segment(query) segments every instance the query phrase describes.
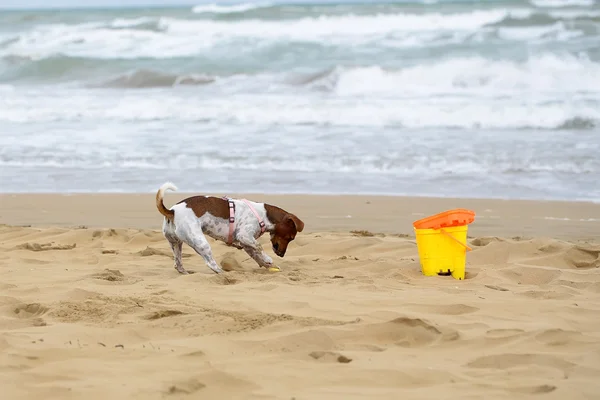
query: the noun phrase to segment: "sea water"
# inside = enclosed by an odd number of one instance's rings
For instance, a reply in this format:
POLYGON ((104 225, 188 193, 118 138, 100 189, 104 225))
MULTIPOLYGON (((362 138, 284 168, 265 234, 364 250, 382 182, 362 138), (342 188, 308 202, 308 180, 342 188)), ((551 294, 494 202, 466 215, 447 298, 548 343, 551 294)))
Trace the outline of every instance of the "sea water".
POLYGON ((585 200, 600 200, 600 2, 591 0, 407 1, 395 2, 310 3, 256 2, 199 5, 173 8, 134 8, 0 11, 0 192, 150 192, 169 179, 186 192, 226 192, 370 194, 585 200))

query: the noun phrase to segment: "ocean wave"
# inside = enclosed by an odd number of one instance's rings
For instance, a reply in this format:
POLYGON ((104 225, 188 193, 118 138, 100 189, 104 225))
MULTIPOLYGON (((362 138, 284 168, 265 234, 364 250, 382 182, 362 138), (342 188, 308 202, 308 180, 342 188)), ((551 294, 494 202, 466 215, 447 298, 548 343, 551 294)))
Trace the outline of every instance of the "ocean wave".
POLYGON ((595 0, 531 0, 531 4, 541 8, 554 8, 571 7, 575 7, 579 6, 583 7, 592 6, 595 4, 595 0))
POLYGON ((224 21, 184 19, 170 17, 121 19, 111 21, 77 24, 57 24, 41 25, 1 41, 0 56, 13 55, 41 58, 59 54, 75 57, 132 59, 139 58, 166 58, 190 56, 224 47, 234 47, 238 50, 273 43, 315 43, 323 45, 352 45, 371 44, 376 46, 378 41, 401 42, 415 40, 405 35, 425 33, 424 41, 433 34, 435 40, 444 35, 443 31, 464 32, 473 32, 482 27, 503 20, 509 13, 504 9, 495 10, 448 14, 384 14, 372 16, 359 16, 353 15, 322 17, 310 17, 287 21, 262 20, 224 21))
POLYGON ((116 155, 112 152, 90 151, 89 145, 85 145, 82 154, 74 155, 70 152, 56 151, 50 154, 45 151, 30 151, 27 155, 0 154, 0 167, 52 168, 67 169, 74 168, 88 170, 98 169, 187 170, 225 170, 266 171, 316 173, 330 172, 393 175, 420 175, 426 177, 439 176, 484 176, 491 173, 496 176, 501 175, 523 175, 541 173, 570 174, 592 174, 600 171, 600 165, 596 162, 582 162, 578 160, 563 160, 559 162, 547 157, 524 156, 515 159, 510 150, 499 151, 495 157, 464 156, 458 161, 451 150, 426 156, 407 149, 403 152, 395 152, 390 156, 380 154, 365 154, 359 150, 351 154, 339 151, 335 153, 335 157, 327 157, 324 153, 309 155, 304 150, 292 160, 288 158, 275 156, 267 159, 243 151, 219 150, 197 150, 192 154, 184 150, 170 155, 162 150, 157 154, 156 150, 140 152, 133 150, 126 155, 116 155), (156 163, 157 156, 161 159, 162 163, 156 163), (210 157, 204 156, 208 152, 210 157))
POLYGON ((163 73, 150 70, 136 70, 97 84, 90 85, 90 87, 114 88, 150 88, 169 87, 181 85, 202 85, 212 83, 216 80, 214 77, 204 75, 184 74, 183 75, 163 73))
POLYGON ((0 60, 0 67, 6 63, 4 74, 0 69, 0 79, 7 82, 29 79, 38 81, 77 80, 92 87, 135 88, 166 87, 181 85, 204 85, 218 82, 218 92, 230 94, 269 93, 294 94, 300 86, 306 91, 329 92, 340 98, 359 96, 378 98, 404 98, 414 96, 461 96, 468 95, 485 98, 491 98, 503 96, 528 97, 534 99, 587 94, 593 97, 600 92, 600 64, 583 56, 576 57, 565 53, 542 53, 521 61, 506 59, 496 59, 479 56, 441 59, 409 64, 403 67, 386 68, 376 65, 362 67, 341 65, 305 72, 294 70, 278 72, 257 71, 252 73, 242 72, 235 73, 223 72, 219 74, 206 71, 201 63, 196 63, 197 68, 188 67, 185 72, 180 72, 179 63, 136 62, 123 60, 97 60, 73 57, 54 57, 38 60, 25 57, 10 56, 0 60))
POLYGON ((118 18, 107 23, 100 23, 91 25, 100 28, 105 28, 117 30, 134 30, 158 32, 165 32, 169 27, 164 23, 162 18, 146 17, 136 18, 128 19, 118 18))
POLYGON ((198 14, 206 13, 217 14, 243 13, 252 10, 271 7, 274 4, 270 3, 246 3, 227 5, 220 5, 216 3, 209 4, 199 5, 192 8, 192 12, 198 14))
POLYGON ((242 58, 246 55, 271 54, 276 48, 284 60, 286 53, 298 56, 302 46, 319 46, 325 54, 331 54, 331 48, 336 47, 347 53, 357 52, 359 48, 368 48, 371 55, 374 50, 382 53, 399 49, 416 49, 428 47, 445 48, 470 44, 481 46, 487 41, 497 46, 497 39, 512 41, 564 42, 582 35, 597 36, 600 23, 600 11, 563 9, 544 12, 523 8, 497 8, 493 9, 448 13, 383 13, 367 15, 352 14, 309 16, 288 20, 262 19, 226 20, 201 19, 170 15, 124 17, 70 24, 39 24, 19 32, 0 33, 0 57, 17 56, 38 59, 61 56, 96 59, 166 59, 204 56, 212 59, 220 57, 231 63, 229 54, 235 53, 242 58))
POLYGON ((374 95, 428 95, 469 94, 496 96, 528 93, 533 96, 554 93, 565 95, 569 93, 585 92, 600 93, 600 64, 586 59, 565 55, 546 54, 530 58, 525 62, 489 59, 481 57, 459 58, 419 64, 397 70, 387 70, 377 66, 353 68, 340 67, 330 71, 330 73, 318 75, 307 83, 321 87, 328 87, 339 96, 374 95))
POLYGON ((553 25, 562 22, 572 25, 574 23, 600 23, 600 11, 580 10, 561 10, 563 11, 539 12, 534 12, 520 13, 514 12, 507 14, 505 18, 487 25, 487 27, 507 27, 534 28, 545 25, 553 25))
POLYGON ((499 129, 572 130, 592 130, 600 126, 600 108, 597 101, 578 100, 559 95, 552 101, 539 95, 535 100, 529 95, 508 95, 503 98, 490 98, 483 96, 429 96, 389 98, 375 98, 355 95, 345 98, 322 96, 235 94, 223 96, 211 91, 209 95, 191 94, 187 91, 166 95, 164 91, 130 91, 117 93, 119 106, 115 106, 115 92, 68 91, 62 98, 36 95, 33 91, 24 93, 14 90, 9 99, 0 100, 0 122, 15 124, 81 122, 109 124, 172 122, 220 126, 288 127, 297 126, 369 128, 442 129, 460 129, 492 130, 499 129))
POLYGON ((565 29, 565 24, 561 21, 553 24, 544 26, 520 28, 514 27, 507 28, 503 27, 498 29, 496 33, 498 37, 506 41, 543 43, 545 42, 564 43, 574 39, 579 38, 585 35, 584 30, 572 29, 565 29))
POLYGON ((19 41, 20 37, 17 35, 7 35, 5 36, 0 36, 0 49, 4 47, 6 47, 15 43, 19 41))
POLYGON ((118 67, 120 64, 113 61, 101 61, 85 58, 76 57, 54 56, 38 59, 32 56, 10 56, 0 57, 0 79, 4 81, 20 81, 24 80, 32 82, 50 82, 64 80, 87 79, 97 70, 109 70, 113 67, 118 67))

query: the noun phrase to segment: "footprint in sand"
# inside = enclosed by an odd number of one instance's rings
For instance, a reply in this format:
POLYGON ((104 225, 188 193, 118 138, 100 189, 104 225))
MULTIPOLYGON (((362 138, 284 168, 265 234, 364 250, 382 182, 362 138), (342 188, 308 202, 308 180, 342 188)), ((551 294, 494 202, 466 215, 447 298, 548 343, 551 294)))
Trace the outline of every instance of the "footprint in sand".
POLYGON ((163 310, 159 311, 156 311, 144 317, 144 319, 151 320, 156 320, 168 317, 185 314, 184 313, 178 310, 163 310))
MULTIPOLYGON (((170 251, 165 251, 147 246, 146 248, 142 250, 135 253, 137 255, 144 257, 153 256, 157 255, 162 256, 173 259, 173 253, 170 251)), ((191 254, 186 253, 182 253, 182 258, 188 258, 192 256, 191 254)))
POLYGON ((593 247, 591 246, 574 246, 566 252, 564 256, 567 264, 573 267, 580 269, 596 268, 600 268, 600 246, 593 247))
MULTIPOLYGON (((423 320, 404 317, 400 317, 387 322, 373 324, 356 328, 353 334, 355 340, 366 341, 371 344, 380 345, 393 345, 405 347, 418 347, 430 345, 440 340, 445 341, 457 340, 459 336, 458 332, 454 330, 439 328, 423 320)), ((349 336, 348 339, 353 340, 349 336)))
POLYGON ((96 230, 92 233, 92 237, 94 238, 98 238, 118 236, 121 234, 114 229, 109 229, 107 230, 96 230))
POLYGON ((544 384, 544 385, 527 386, 523 387, 510 388, 509 391, 516 393, 525 394, 543 394, 552 392, 556 390, 556 386, 544 384))
POLYGON ((28 304, 20 304, 12 308, 12 313, 11 311, 10 316, 15 318, 21 321, 16 324, 9 324, 14 328, 19 328, 25 326, 45 326, 48 324, 41 317, 49 311, 49 308, 45 306, 38 303, 32 303, 28 304))
POLYGON ((473 368, 499 369, 503 370, 520 366, 531 365, 535 365, 554 368, 564 371, 575 366, 574 364, 551 355, 543 354, 511 354, 505 353, 480 357, 468 363, 467 366, 473 368))
POLYGON ((119 281, 123 281, 125 280, 125 276, 118 270, 105 269, 104 271, 93 275, 94 278, 108 281, 113 282, 119 281))
POLYGON ((534 267, 516 266, 518 267, 508 268, 500 271, 500 275, 512 282, 525 285, 544 285, 552 283, 555 279, 559 278, 561 274, 561 270, 550 269, 538 267, 534 267))
POLYGON ((232 276, 224 274, 217 274, 219 275, 214 275, 210 277, 207 281, 211 283, 211 284, 224 285, 234 285, 238 283, 240 281, 232 276))
POLYGON ((98 280, 112 283, 121 284, 133 284, 141 281, 141 279, 127 276, 123 274, 118 270, 105 269, 104 271, 91 275, 92 278, 98 280))
POLYGON ((326 351, 314 351, 310 353, 309 352, 309 356, 316 360, 318 360, 326 362, 349 363, 353 360, 339 353, 326 351))
POLYGON ((192 379, 185 380, 172 385, 168 387, 167 393, 168 395, 185 394, 192 394, 206 387, 204 383, 192 378, 192 379))
POLYGON ((37 252, 41 251, 60 250, 70 250, 76 248, 76 243, 68 245, 60 245, 52 243, 41 243, 43 244, 35 243, 31 243, 27 242, 20 245, 16 246, 16 249, 28 250, 37 252))
POLYGON ((49 308, 38 303, 31 303, 29 304, 23 304, 19 305, 14 308, 14 315, 19 318, 25 319, 38 317, 48 312, 49 308))
POLYGON ((197 350, 189 353, 183 354, 182 357, 205 357, 206 355, 203 351, 199 350, 197 350))
POLYGON ((492 237, 480 237, 472 239, 470 243, 472 246, 481 247, 486 246, 493 242, 503 242, 504 240, 498 237, 490 236, 492 237))
POLYGON ((512 387, 505 385, 501 385, 487 384, 482 386, 486 388, 498 390, 505 391, 516 394, 532 394, 530 395, 550 393, 556 390, 556 386, 547 384, 527 386, 520 386, 512 387))
POLYGON ((134 253, 143 257, 158 255, 168 257, 170 258, 174 256, 170 253, 147 246, 145 249, 140 251, 136 253, 134 253))

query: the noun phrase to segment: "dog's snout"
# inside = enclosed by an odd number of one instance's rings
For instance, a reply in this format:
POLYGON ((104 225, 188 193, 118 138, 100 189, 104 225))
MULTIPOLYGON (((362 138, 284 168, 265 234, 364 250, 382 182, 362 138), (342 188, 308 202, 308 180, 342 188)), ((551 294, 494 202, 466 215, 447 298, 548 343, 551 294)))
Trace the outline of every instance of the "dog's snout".
POLYGON ((279 257, 283 257, 283 256, 285 253, 285 249, 282 250, 279 245, 279 243, 273 243, 272 247, 275 254, 279 256, 279 257))

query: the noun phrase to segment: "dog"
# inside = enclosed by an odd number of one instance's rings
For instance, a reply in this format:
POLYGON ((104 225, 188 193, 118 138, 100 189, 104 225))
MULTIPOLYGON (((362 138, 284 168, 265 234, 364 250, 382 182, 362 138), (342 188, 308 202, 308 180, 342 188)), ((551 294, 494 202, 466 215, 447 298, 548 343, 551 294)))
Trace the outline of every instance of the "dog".
POLYGON ((156 192, 156 208, 164 216, 162 230, 164 236, 169 243, 174 255, 174 267, 180 274, 188 274, 182 263, 182 246, 184 242, 195 250, 204 260, 209 268, 217 274, 224 272, 214 259, 210 245, 205 235, 239 249, 243 249, 261 268, 276 268, 271 257, 266 254, 257 240, 264 232, 269 232, 272 248, 276 255, 283 258, 290 242, 294 240, 298 232, 302 232, 305 224, 295 215, 275 206, 263 203, 252 202, 245 199, 235 199, 206 196, 194 196, 184 199, 169 209, 164 206, 163 197, 167 190, 177 191, 177 187, 172 182, 166 182, 156 192))

